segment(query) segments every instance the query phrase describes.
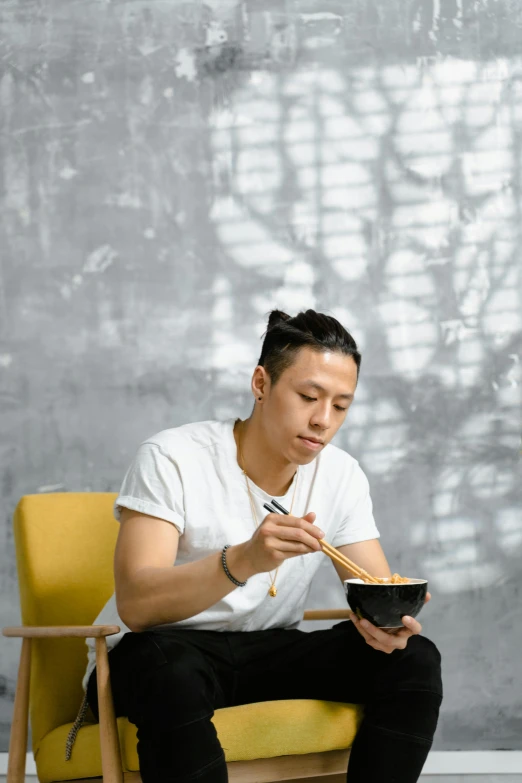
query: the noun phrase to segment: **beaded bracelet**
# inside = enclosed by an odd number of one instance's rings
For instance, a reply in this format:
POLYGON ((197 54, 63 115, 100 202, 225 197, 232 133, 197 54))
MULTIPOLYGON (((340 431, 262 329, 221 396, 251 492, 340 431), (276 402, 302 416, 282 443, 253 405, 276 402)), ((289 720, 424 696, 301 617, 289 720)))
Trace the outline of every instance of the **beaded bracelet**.
POLYGON ((235 579, 231 574, 228 569, 226 562, 226 554, 225 556, 226 550, 232 545, 226 544, 223 549, 221 557, 224 570, 229 579, 237 586, 244 586, 247 584, 247 580, 241 582, 235 579))

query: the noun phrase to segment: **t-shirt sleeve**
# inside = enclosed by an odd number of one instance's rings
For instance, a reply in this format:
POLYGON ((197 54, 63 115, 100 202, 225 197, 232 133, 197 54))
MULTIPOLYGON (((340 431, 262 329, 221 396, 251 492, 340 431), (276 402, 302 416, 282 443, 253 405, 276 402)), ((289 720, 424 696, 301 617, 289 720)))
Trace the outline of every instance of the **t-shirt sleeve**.
POLYGON ((365 474, 357 462, 351 478, 347 483, 346 497, 346 505, 347 513, 340 523, 330 543, 337 548, 344 545, 379 538, 380 534, 377 528, 373 515, 373 508, 369 490, 369 483, 365 474))
POLYGON ((175 525, 181 535, 184 531, 185 521, 182 480, 176 462, 164 453, 158 445, 151 443, 143 443, 138 449, 134 458, 124 477, 120 491, 114 505, 114 516, 119 521, 122 506, 123 507, 166 520, 175 525))

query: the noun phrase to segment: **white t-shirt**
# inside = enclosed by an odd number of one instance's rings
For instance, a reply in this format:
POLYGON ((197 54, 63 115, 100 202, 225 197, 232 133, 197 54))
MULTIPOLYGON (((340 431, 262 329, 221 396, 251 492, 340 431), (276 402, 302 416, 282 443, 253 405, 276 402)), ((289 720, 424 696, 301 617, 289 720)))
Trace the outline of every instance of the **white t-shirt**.
MULTIPOLYGON (((114 515, 119 521, 120 509, 124 507, 169 521, 178 529, 180 535, 175 565, 189 563, 221 550, 225 544, 235 545, 250 539, 255 529, 245 478, 237 461, 237 450, 233 432, 235 417, 222 421, 211 420, 193 423, 161 431, 141 444, 124 478, 120 493, 115 502, 114 515)), ((325 534, 325 539, 335 547, 380 537, 373 516, 368 481, 357 461, 340 448, 328 443, 311 463, 299 467, 298 482, 292 514, 301 517, 310 511, 317 513, 315 523, 325 534)), ((171 626, 210 630, 247 631, 275 628, 296 628, 301 622, 312 578, 326 555, 319 551, 290 558, 280 565, 276 580, 277 594, 275 598, 267 595, 272 580, 268 572, 249 577, 246 586, 236 588, 208 609, 192 617, 154 628, 171 626)), ((114 593, 93 623, 120 625, 121 633, 106 637, 108 650, 112 649, 129 630, 118 615, 114 593)), ((249 481, 259 525, 269 512, 262 505, 273 497, 249 481)), ((88 666, 82 682, 84 690, 95 663, 95 639, 86 639, 88 650, 88 666)), ((296 483, 295 477, 286 494, 274 498, 289 511, 296 483)))

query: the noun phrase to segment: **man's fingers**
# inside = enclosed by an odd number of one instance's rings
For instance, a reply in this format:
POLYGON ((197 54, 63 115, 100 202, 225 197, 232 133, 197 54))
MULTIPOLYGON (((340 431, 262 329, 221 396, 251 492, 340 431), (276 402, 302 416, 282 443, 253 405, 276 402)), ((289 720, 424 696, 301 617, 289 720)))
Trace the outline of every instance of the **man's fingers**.
POLYGON ((389 647, 403 648, 405 646, 405 642, 408 636, 411 635, 410 629, 406 626, 407 633, 405 634, 402 628, 398 633, 391 635, 382 630, 365 620, 360 623, 364 630, 368 632, 378 643, 384 646, 389 647))
POLYGON ((388 645, 389 643, 388 639, 400 639, 407 638, 412 635, 420 634, 422 630, 422 625, 414 618, 405 615, 402 619, 404 628, 400 629, 396 634, 389 634, 365 620, 361 621, 362 627, 381 644, 388 645))
POLYGON ((289 515, 283 515, 269 514, 268 517, 272 517, 267 524, 263 525, 263 534, 268 537, 273 536, 280 542, 284 541, 293 542, 291 547, 278 543, 277 548, 283 551, 292 551, 300 554, 305 553, 321 551, 322 547, 318 540, 325 537, 325 533, 319 527, 314 525, 311 518, 315 518, 315 512, 310 512, 304 517, 297 517, 289 515))
POLYGON ((416 635, 421 633, 422 629, 422 625, 418 621, 413 618, 406 616, 405 615, 402 619, 404 626, 410 631, 412 635, 416 635))
POLYGON ((395 649, 405 649, 408 639, 413 633, 407 626, 392 634, 378 628, 372 624, 365 620, 359 620, 352 612, 350 618, 360 633, 370 646, 387 653, 391 652, 395 649))
POLYGON ((353 613, 351 616, 352 621, 360 634, 370 646, 374 647, 374 649, 379 649, 384 652, 388 652, 391 650, 382 648, 378 643, 361 625, 361 623, 357 617, 353 613))
MULTIPOLYGON (((289 515, 274 515, 273 523, 282 528, 284 532, 285 528, 290 535, 295 535, 301 530, 313 537, 320 538, 325 538, 325 532, 308 518, 312 516, 315 517, 315 512, 311 512, 303 517, 297 517, 289 515)), ((278 531, 278 535, 284 534, 279 532, 278 531)))
POLYGON ((319 551, 321 547, 317 539, 307 536, 303 538, 292 535, 286 535, 278 532, 277 535, 267 536, 265 543, 266 547, 282 554, 292 553, 292 555, 299 555, 315 553, 319 551))
POLYGON ((379 643, 368 631, 363 628, 359 622, 356 627, 361 636, 365 639, 366 643, 374 649, 378 651, 384 652, 388 654, 392 652, 397 647, 393 646, 385 646, 379 643))
POLYGON ((431 599, 431 595, 428 591, 425 598, 425 603, 428 603, 431 599))
POLYGON ((279 540, 291 542, 297 544, 303 544, 307 547, 315 551, 321 550, 321 546, 317 537, 302 528, 285 526, 278 527, 276 535, 279 540))

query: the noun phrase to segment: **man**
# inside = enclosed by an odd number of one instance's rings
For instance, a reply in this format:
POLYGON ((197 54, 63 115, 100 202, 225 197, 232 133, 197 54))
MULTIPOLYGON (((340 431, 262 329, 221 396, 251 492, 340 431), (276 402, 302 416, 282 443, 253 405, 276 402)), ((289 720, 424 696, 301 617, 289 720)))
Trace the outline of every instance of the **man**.
MULTIPOLYGON (((222 783, 228 779, 224 754, 211 719, 216 708, 276 699, 309 698, 365 704, 365 714, 352 749, 347 774, 348 783, 417 782, 435 732, 442 695, 440 655, 434 644, 422 635, 419 621, 404 616, 402 629, 393 635, 354 617, 325 630, 304 632, 299 629, 312 577, 325 557, 318 540, 323 538, 372 575, 391 576, 391 570, 379 542, 366 477, 355 459, 330 443, 344 421, 355 396, 361 358, 353 338, 336 319, 311 310, 292 318, 279 311, 271 311, 261 356, 250 383, 256 404, 247 420, 205 421, 165 430, 142 443, 124 479, 114 512, 121 524, 115 554, 115 592, 94 623, 119 623, 123 632, 107 638, 115 714, 127 716, 138 728, 138 753, 143 783, 174 780, 222 783), (266 513, 265 504, 275 498, 290 514, 266 513)), ((81 718, 88 702, 98 719, 94 643, 90 638, 81 718)), ((352 575, 334 563, 341 582, 352 575)))

